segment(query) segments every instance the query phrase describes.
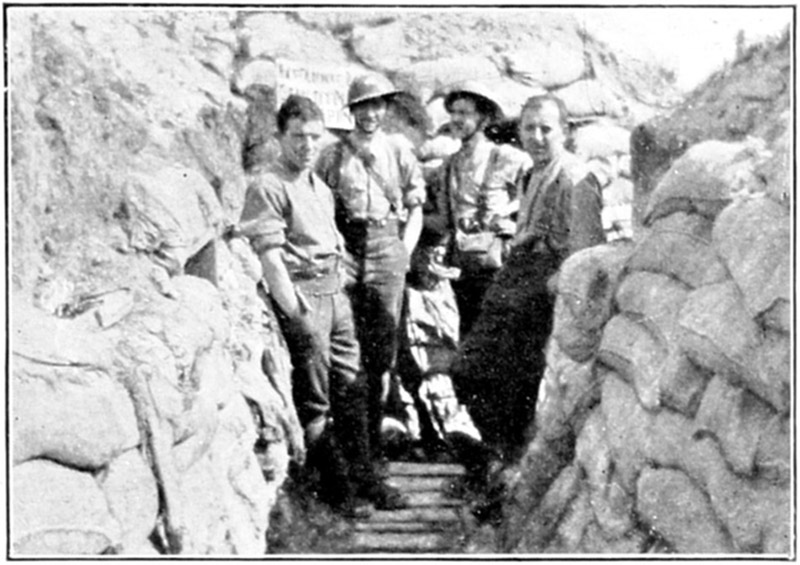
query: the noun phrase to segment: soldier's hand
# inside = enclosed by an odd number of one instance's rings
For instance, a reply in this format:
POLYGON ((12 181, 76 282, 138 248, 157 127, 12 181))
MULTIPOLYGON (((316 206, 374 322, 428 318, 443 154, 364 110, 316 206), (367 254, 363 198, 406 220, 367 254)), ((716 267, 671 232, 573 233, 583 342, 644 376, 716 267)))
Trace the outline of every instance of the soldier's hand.
POLYGON ((319 355, 323 355, 323 341, 311 315, 305 312, 302 312, 289 320, 289 329, 292 336, 292 341, 303 350, 304 356, 319 355))

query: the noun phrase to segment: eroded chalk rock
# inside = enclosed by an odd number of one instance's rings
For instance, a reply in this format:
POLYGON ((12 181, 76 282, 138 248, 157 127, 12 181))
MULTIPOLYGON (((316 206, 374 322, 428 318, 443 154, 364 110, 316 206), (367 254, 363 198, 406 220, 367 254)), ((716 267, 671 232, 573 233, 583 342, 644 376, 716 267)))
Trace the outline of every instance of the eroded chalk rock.
POLYGON ((223 222, 223 213, 218 199, 208 181, 199 173, 191 169, 175 167, 163 169, 152 174, 136 173, 129 177, 124 192, 127 219, 124 223, 132 247, 152 254, 154 260, 165 267, 173 274, 180 274, 187 260, 196 253, 217 235, 223 222))

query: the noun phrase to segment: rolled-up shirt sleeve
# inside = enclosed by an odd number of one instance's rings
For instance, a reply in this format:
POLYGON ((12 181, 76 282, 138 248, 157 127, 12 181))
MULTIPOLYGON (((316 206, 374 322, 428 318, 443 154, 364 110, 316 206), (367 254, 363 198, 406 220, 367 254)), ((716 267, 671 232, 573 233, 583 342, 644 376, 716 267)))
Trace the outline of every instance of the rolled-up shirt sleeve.
POLYGON ((284 213, 288 203, 285 192, 280 184, 267 182, 263 177, 254 179, 250 184, 246 192, 244 205, 239 227, 241 234, 248 238, 255 252, 259 255, 268 249, 283 246, 286 242, 286 234, 287 224, 284 213))

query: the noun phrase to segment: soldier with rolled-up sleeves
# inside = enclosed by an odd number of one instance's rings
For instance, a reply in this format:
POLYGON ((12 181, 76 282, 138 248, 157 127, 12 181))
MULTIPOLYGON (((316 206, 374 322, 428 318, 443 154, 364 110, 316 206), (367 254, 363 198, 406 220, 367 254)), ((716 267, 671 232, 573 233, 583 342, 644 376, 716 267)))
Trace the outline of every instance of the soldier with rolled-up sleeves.
POLYGON ((309 98, 291 95, 282 105, 277 115, 278 137, 281 150, 277 161, 253 176, 248 187, 239 229, 249 240, 263 267, 263 276, 289 348, 293 369, 293 398, 306 436, 308 476, 319 475, 316 487, 321 498, 347 517, 363 517, 369 513, 367 502, 382 510, 403 506, 402 496, 378 478, 369 456, 360 354, 350 302, 343 290, 343 267, 344 243, 334 221, 334 201, 330 189, 312 170, 324 128, 321 110, 309 98))

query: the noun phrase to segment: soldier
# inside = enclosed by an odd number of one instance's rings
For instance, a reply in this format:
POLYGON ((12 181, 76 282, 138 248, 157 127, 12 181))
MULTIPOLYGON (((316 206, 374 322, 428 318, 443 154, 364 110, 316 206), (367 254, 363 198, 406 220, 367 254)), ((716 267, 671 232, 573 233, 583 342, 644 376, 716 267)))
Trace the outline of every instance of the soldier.
POLYGON ((388 135, 382 128, 388 101, 399 92, 384 76, 371 74, 357 78, 351 83, 348 94, 348 106, 356 124, 354 130, 324 152, 317 167, 319 174, 333 190, 337 205, 337 220, 345 239, 346 247, 353 259, 351 296, 355 313, 358 338, 363 352, 363 361, 368 381, 370 444, 373 458, 382 458, 381 431, 383 412, 396 361, 398 333, 405 278, 410 256, 418 241, 422 225, 422 208, 426 195, 422 173, 409 141, 401 135, 388 135))
POLYGON ((523 152, 509 145, 497 145, 486 138, 484 131, 487 126, 502 117, 502 109, 486 87, 476 81, 468 81, 451 86, 445 99, 445 106, 451 117, 451 133, 461 141, 461 149, 445 161, 440 171, 435 214, 428 219, 427 227, 448 234, 450 241, 449 262, 462 269, 461 277, 453 284, 461 318, 461 337, 468 334, 480 310, 482 299, 493 277, 502 264, 515 229, 514 215, 519 207, 516 190, 517 181, 531 165, 530 158, 523 152))
POLYGON ((305 436, 308 452, 307 469, 319 474, 319 496, 336 510, 350 517, 366 515, 362 500, 371 501, 379 508, 395 508, 404 505, 399 493, 380 480, 369 458, 368 444, 359 350, 349 299, 343 292, 343 240, 335 225, 333 198, 329 188, 310 168, 317 156, 319 141, 324 132, 322 113, 312 100, 300 96, 290 96, 280 108, 277 117, 278 138, 281 150, 277 161, 253 177, 248 187, 240 226, 262 263, 264 277, 290 351, 293 368, 293 395, 305 436))
POLYGON ((550 94, 530 97, 522 108, 518 133, 523 146, 533 160, 533 168, 520 179, 521 201, 512 249, 506 263, 486 293, 483 309, 471 335, 463 343, 453 369, 453 380, 463 401, 467 404, 484 439, 504 463, 515 460, 527 438, 525 433, 533 419, 538 387, 545 366, 544 349, 551 330, 554 302, 552 280, 565 258, 576 251, 605 241, 601 218, 601 187, 608 181, 597 171, 587 174, 587 168, 564 147, 567 137, 567 113, 562 101, 550 94))

